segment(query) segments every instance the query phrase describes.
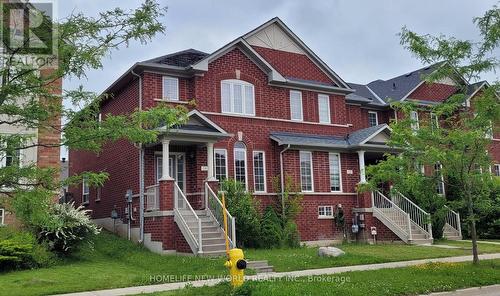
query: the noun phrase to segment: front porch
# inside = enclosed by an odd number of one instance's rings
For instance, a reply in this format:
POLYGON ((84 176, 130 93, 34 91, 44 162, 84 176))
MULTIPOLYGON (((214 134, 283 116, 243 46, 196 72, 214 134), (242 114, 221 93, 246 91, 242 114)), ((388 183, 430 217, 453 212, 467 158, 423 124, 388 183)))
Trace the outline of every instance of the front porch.
MULTIPOLYGON (((189 112, 189 121, 184 125, 166 130, 160 135, 160 141, 145 148, 144 159, 145 212, 144 214, 145 234, 149 234, 151 241, 162 242, 162 250, 167 250, 186 253, 218 255, 225 250, 225 235, 222 225, 222 205, 216 194, 218 187, 218 182, 214 176, 214 144, 219 141, 231 136, 196 110, 189 112)), ((232 245, 235 240, 234 219, 227 212, 229 219, 229 239, 232 245)))

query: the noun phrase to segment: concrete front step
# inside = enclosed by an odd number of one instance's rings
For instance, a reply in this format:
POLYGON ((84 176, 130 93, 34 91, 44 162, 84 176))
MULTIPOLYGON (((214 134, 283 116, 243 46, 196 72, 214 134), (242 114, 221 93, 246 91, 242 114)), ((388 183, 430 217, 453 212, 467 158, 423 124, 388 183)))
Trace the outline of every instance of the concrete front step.
POLYGON ((462 238, 463 237, 457 236, 443 236, 448 240, 461 240, 462 238))
POLYGON ((212 251, 205 251, 205 249, 201 255, 201 256, 210 257, 221 257, 226 256, 226 253, 225 248, 224 250, 212 251))
POLYGON ((211 252, 216 251, 221 252, 225 252, 225 244, 214 244, 210 245, 203 245, 203 252, 211 252))
POLYGON ((256 271, 256 273, 263 273, 274 272, 274 267, 269 265, 267 260, 263 260, 261 261, 250 261, 247 263, 247 267, 256 271))
POLYGON ((212 245, 221 245, 221 244, 225 246, 225 239, 223 238, 204 238, 202 237, 203 246, 212 245))

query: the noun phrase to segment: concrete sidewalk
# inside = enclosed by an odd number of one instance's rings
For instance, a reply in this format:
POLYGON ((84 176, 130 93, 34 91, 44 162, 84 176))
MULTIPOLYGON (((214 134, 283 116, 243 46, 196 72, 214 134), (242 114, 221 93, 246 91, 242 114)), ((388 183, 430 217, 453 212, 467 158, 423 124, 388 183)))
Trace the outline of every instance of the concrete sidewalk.
POLYGON ((500 285, 493 285, 491 286, 477 287, 457 290, 455 291, 426 294, 424 295, 427 296, 496 296, 500 295, 500 285))
MULTIPOLYGON (((375 270, 387 268, 394 268, 411 266, 423 264, 431 262, 461 262, 472 261, 472 256, 459 256, 457 257, 451 257, 395 262, 374 264, 327 268, 303 270, 297 271, 273 273, 255 275, 246 277, 247 280, 262 280, 287 277, 289 278, 296 277, 324 275, 353 271, 375 270)), ((188 285, 195 287, 212 286, 227 280, 226 278, 213 279, 187 282, 171 283, 155 285, 139 286, 123 288, 104 290, 83 292, 66 294, 59 294, 59 296, 109 296, 132 295, 144 293, 149 293, 175 290, 183 288, 188 285)), ((480 260, 495 259, 500 259, 500 252, 493 254, 487 254, 479 255, 480 260)))

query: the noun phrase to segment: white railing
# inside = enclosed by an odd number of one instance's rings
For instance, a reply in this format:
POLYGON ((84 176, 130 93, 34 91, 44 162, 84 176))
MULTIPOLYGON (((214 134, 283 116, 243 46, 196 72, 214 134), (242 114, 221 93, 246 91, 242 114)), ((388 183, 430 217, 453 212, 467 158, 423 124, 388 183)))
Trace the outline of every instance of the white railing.
POLYGON ((428 239, 432 239, 432 231, 431 218, 430 214, 425 211, 413 202, 398 191, 393 191, 390 195, 393 202, 400 208, 405 212, 408 213, 412 221, 422 230, 426 233, 428 239))
POLYGON ((391 221, 394 226, 398 228, 399 232, 408 240, 411 239, 411 222, 410 215, 397 206, 395 203, 386 197, 378 191, 374 191, 372 194, 372 204, 375 211, 379 214, 383 216, 387 219, 391 221))
POLYGON ((154 186, 150 186, 146 187, 146 211, 152 211, 159 210, 160 206, 160 194, 159 185, 152 185, 154 186))
POLYGON ((452 209, 445 205, 445 207, 448 211, 445 218, 445 223, 447 224, 456 230, 458 235, 456 236, 460 236, 462 235, 461 228, 460 215, 459 213, 452 210, 452 209))
POLYGON ((189 243, 190 240, 193 245, 192 248, 196 248, 198 254, 203 253, 202 234, 202 224, 201 220, 191 206, 185 195, 179 187, 177 183, 178 182, 174 182, 174 214, 178 219, 178 223, 182 232, 185 236, 189 243), (186 218, 191 218, 190 220, 194 219, 197 223, 198 232, 196 236, 191 230, 186 220, 189 220, 186 218))
MULTIPOLYGON (((224 233, 223 207, 222 203, 218 197, 213 191, 210 187, 208 183, 205 183, 205 206, 208 212, 217 222, 224 233)), ((236 231, 235 218, 231 215, 227 209, 225 209, 227 220, 228 228, 225 234, 229 241, 232 248, 236 248, 236 231)))

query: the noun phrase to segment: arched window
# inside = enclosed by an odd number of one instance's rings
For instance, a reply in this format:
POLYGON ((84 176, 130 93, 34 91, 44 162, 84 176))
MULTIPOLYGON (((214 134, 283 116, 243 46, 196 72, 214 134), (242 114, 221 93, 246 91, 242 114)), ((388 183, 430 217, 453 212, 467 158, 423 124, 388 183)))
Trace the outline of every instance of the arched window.
POLYGON ((244 184, 246 189, 247 187, 246 158, 246 145, 242 142, 236 142, 234 146, 234 160, 235 176, 235 180, 240 182, 244 184))
POLYGON ((230 79, 221 81, 221 109, 223 113, 229 113, 249 115, 255 115, 255 107, 254 86, 246 81, 230 79))

